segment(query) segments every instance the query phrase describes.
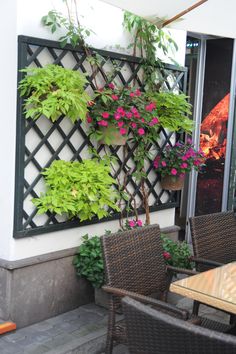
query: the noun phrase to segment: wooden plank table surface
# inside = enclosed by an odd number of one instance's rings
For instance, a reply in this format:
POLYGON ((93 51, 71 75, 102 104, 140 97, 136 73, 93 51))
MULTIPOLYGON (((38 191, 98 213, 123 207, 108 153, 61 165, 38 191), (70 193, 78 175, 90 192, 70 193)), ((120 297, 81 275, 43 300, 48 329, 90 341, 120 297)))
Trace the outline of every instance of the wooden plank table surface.
POLYGON ((232 262, 223 266, 212 269, 184 279, 173 282, 170 286, 170 291, 181 295, 198 301, 234 314, 236 314, 236 262, 232 262))

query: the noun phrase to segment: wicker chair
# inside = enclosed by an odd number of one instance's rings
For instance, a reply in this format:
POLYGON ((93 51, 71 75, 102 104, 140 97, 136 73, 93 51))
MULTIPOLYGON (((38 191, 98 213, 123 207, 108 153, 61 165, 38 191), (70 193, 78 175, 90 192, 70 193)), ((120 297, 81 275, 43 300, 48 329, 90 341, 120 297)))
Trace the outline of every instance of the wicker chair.
MULTIPOLYGON (((194 257, 191 258, 196 262, 196 267, 197 271, 205 271, 213 267, 219 266, 236 260, 236 219, 233 212, 229 211, 230 212, 222 212, 199 216, 189 218, 193 247, 194 257)), ((193 313, 197 316, 199 309, 199 303, 194 301, 193 313)), ((236 319, 234 315, 231 318, 230 323, 235 322, 236 319)))
MULTIPOLYGON (((129 296, 139 301, 151 304, 161 310, 183 319, 188 320, 188 313, 164 302, 166 300, 170 282, 172 277, 171 271, 175 271, 191 275, 196 273, 189 270, 183 270, 168 266, 166 266, 163 256, 162 242, 160 236, 160 229, 158 225, 154 225, 143 228, 138 228, 133 230, 115 234, 102 236, 101 241, 105 268, 106 284, 103 288, 106 292, 110 294, 109 307, 109 314, 106 353, 108 354, 112 353, 113 344, 113 340, 126 343, 126 335, 124 327, 115 324, 115 314, 120 302, 121 297, 125 296, 129 296), (158 300, 150 297, 153 293, 158 300)), ((226 330, 226 327, 220 325, 216 322, 201 319, 201 325, 208 326, 218 327, 220 331, 226 330)))
POLYGON ((231 354, 236 353, 236 336, 221 333, 200 327, 170 316, 140 303, 130 298, 126 297, 122 301, 126 324, 129 352, 131 354, 217 354, 231 354))
POLYGON ((221 212, 217 213, 193 217, 189 219, 193 246, 194 257, 197 261, 197 270, 202 271, 206 270, 210 268, 234 261, 236 260, 236 219, 233 212, 221 212))

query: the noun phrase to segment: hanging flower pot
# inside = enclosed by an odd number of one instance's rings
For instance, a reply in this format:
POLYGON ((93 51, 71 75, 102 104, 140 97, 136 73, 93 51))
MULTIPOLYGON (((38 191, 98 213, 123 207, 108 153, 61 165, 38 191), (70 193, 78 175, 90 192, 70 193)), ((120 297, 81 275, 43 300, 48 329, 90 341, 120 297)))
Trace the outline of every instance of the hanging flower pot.
POLYGON ((184 183, 185 179, 184 176, 173 176, 167 175, 161 178, 161 185, 163 189, 168 190, 180 190, 184 187, 184 183))
POLYGON ((108 126, 100 126, 100 131, 102 132, 102 136, 100 141, 98 141, 102 144, 113 145, 117 145, 122 146, 126 144, 127 139, 127 135, 121 135, 120 131, 118 129, 114 124, 110 123, 109 122, 108 126))

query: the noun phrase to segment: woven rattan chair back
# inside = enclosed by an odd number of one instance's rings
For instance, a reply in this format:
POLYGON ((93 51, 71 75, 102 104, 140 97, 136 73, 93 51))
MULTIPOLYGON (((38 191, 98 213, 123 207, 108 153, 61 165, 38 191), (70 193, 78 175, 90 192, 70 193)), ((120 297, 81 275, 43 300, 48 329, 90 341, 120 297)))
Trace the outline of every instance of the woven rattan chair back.
POLYGON ((162 242, 160 236, 160 229, 158 225, 146 226, 148 227, 139 228, 128 231, 115 233, 116 234, 102 236, 101 240, 105 266, 106 285, 132 291, 144 295, 149 295, 153 293, 163 292, 167 289, 168 282, 163 254, 162 242))
POLYGON ((236 337, 231 335, 224 334, 194 325, 170 316, 140 303, 127 297, 122 300, 125 318, 129 351, 130 354, 231 354, 236 353, 236 337))
MULTIPOLYGON (((194 256, 201 258, 203 258, 222 263, 227 263, 236 260, 236 219, 233 212, 220 212, 217 213, 200 216, 193 217, 189 219, 192 239, 193 246, 194 256)), ((199 270, 204 270, 207 268, 204 266, 199 266, 199 270)))

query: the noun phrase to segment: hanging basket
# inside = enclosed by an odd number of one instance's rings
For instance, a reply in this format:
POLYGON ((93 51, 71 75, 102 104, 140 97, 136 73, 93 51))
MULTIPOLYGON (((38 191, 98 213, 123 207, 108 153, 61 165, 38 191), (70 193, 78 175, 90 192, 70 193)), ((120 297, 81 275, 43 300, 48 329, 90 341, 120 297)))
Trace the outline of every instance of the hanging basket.
POLYGON ((121 135, 118 129, 112 124, 110 124, 106 127, 100 127, 102 134, 103 135, 101 140, 100 141, 101 144, 113 145, 117 145, 121 146, 126 144, 127 140, 127 136, 121 135))
POLYGON ((167 175, 161 178, 161 185, 163 189, 168 190, 180 190, 183 188, 184 184, 184 182, 185 178, 183 177, 173 176, 167 175))

